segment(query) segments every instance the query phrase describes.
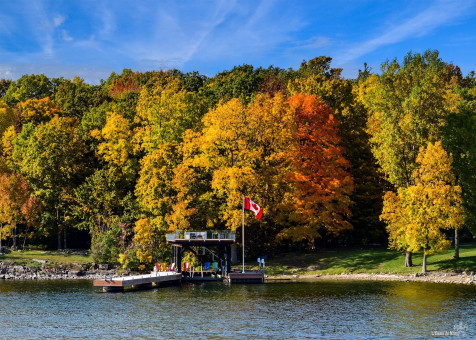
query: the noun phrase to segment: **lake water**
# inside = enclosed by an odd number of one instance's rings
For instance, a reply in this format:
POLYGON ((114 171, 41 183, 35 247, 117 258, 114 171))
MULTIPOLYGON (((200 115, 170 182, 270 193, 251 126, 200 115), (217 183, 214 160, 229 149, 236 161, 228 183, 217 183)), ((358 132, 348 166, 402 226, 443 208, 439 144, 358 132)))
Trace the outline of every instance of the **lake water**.
POLYGON ((220 283, 186 284, 180 286, 121 293, 102 293, 101 288, 93 287, 91 281, 0 281, 0 338, 36 339, 41 338, 115 338, 172 339, 177 338, 290 339, 323 338, 335 339, 404 338, 476 338, 476 286, 424 283, 396 282, 327 281, 296 283, 270 283, 259 285, 228 285, 220 283))

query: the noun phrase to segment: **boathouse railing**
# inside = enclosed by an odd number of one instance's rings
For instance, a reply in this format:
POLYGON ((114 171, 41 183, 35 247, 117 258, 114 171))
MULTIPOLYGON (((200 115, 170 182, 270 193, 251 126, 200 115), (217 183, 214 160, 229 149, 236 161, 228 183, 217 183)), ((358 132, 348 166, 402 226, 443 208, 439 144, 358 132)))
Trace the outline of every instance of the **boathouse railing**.
POLYGON ((169 241, 173 241, 177 239, 194 240, 192 239, 213 240, 235 240, 235 233, 228 230, 216 231, 218 230, 209 230, 207 231, 188 231, 181 233, 177 231, 175 234, 167 234, 166 238, 168 242, 169 241))

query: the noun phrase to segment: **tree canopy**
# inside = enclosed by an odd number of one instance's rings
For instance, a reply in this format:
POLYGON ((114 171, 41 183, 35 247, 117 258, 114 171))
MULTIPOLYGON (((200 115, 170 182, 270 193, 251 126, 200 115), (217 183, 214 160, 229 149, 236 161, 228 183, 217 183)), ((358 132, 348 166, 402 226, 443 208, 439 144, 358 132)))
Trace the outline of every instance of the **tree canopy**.
POLYGON ((54 248, 54 237, 58 236, 58 247, 66 247, 66 236, 76 232, 89 235, 87 243, 97 261, 116 263, 128 268, 150 269, 151 263, 171 257, 165 241, 165 233, 185 230, 228 229, 241 233, 242 195, 249 197, 263 208, 264 214, 261 220, 246 216, 250 256, 318 247, 382 244, 404 251, 424 250, 425 254, 448 248, 445 230, 465 227, 475 232, 476 182, 476 150, 474 146, 476 99, 474 73, 463 76, 458 66, 443 61, 436 50, 422 53, 408 53, 403 60, 386 60, 379 72, 374 72, 365 64, 357 79, 344 79, 342 69, 332 67, 332 57, 320 56, 303 62, 297 70, 239 65, 213 76, 170 70, 139 72, 125 69, 97 85, 86 84, 83 79, 48 78, 44 75, 26 75, 14 81, 0 79, 0 191, 6 193, 0 199, 0 238, 11 244, 15 238, 11 224, 23 235, 36 235, 30 242, 44 242, 54 248))

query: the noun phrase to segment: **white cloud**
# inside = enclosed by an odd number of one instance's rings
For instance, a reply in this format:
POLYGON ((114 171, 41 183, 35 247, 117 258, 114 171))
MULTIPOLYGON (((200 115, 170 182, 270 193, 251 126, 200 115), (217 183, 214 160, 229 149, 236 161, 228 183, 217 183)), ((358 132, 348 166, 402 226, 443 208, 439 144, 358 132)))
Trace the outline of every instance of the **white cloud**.
POLYGON ((62 30, 62 37, 64 41, 69 42, 73 41, 73 39, 66 30, 62 30))
POLYGON ((400 24, 395 25, 388 30, 384 30, 382 34, 376 37, 354 46, 334 59, 337 64, 344 64, 363 56, 381 47, 397 43, 410 38, 424 36, 442 25, 451 24, 456 19, 464 15, 473 4, 472 0, 440 0, 422 12, 404 21, 400 24))
POLYGON ((193 55, 195 61, 203 61, 210 65, 215 62, 225 65, 248 63, 256 63, 256 60, 276 53, 282 55, 287 50, 302 45, 296 43, 295 33, 307 25, 302 19, 301 13, 294 7, 286 8, 286 15, 283 15, 283 8, 277 1, 263 0, 259 2, 237 2, 235 7, 219 25, 204 39, 193 55))
POLYGON ((211 35, 215 28, 225 21, 228 15, 232 10, 235 5, 236 1, 226 1, 219 4, 218 9, 215 14, 210 25, 204 30, 200 34, 198 38, 196 43, 192 45, 192 48, 188 52, 187 56, 184 59, 184 63, 190 60, 200 47, 205 40, 211 35))
POLYGON ((0 79, 12 79, 12 80, 17 78, 19 77, 15 77, 11 70, 9 66, 5 65, 4 66, 0 65, 0 79))
POLYGON ((60 15, 56 16, 53 20, 53 25, 55 28, 60 26, 61 25, 65 22, 65 17, 63 15, 60 15))
POLYGON ((88 65, 61 65, 53 64, 9 63, 0 63, 0 78, 16 80, 26 74, 45 74, 46 76, 51 78, 56 77, 63 77, 72 79, 76 76, 83 78, 87 82, 93 84, 98 84, 100 79, 107 79, 112 71, 118 71, 111 68, 88 65))
POLYGON ((147 9, 155 19, 147 30, 143 30, 140 36, 124 45, 116 45, 116 49, 121 47, 118 52, 140 63, 140 67, 157 68, 180 68, 200 51, 214 33, 218 26, 225 22, 235 6, 235 1, 223 0, 218 0, 207 6, 197 4, 193 6, 168 6, 163 3, 155 8, 147 9))
POLYGON ((318 49, 329 45, 331 40, 327 37, 323 36, 319 36, 311 39, 306 40, 298 42, 295 43, 294 49, 318 49))

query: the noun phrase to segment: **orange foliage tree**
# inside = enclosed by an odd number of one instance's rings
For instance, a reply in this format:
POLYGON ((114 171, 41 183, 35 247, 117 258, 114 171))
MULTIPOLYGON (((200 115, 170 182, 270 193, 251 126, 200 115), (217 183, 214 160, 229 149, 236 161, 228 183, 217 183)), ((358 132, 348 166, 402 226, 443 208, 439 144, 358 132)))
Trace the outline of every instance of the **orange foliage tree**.
POLYGON ((29 99, 23 102, 18 103, 19 114, 22 124, 25 124, 30 122, 36 125, 50 120, 56 115, 61 115, 61 111, 58 105, 51 101, 49 97, 41 99, 29 99))
POLYGON ((350 214, 349 206, 351 202, 349 197, 353 190, 353 179, 348 171, 350 164, 343 154, 343 150, 339 145, 340 140, 337 121, 330 108, 314 95, 297 94, 289 99, 289 104, 295 113, 296 129, 293 142, 288 153, 291 163, 291 170, 288 174, 288 179, 293 185, 295 189, 293 194, 294 208, 290 213, 290 226, 282 231, 277 237, 284 238, 289 238, 296 242, 306 239, 312 242, 316 238, 321 237, 320 231, 324 229, 335 234, 353 227, 346 219, 350 214))

